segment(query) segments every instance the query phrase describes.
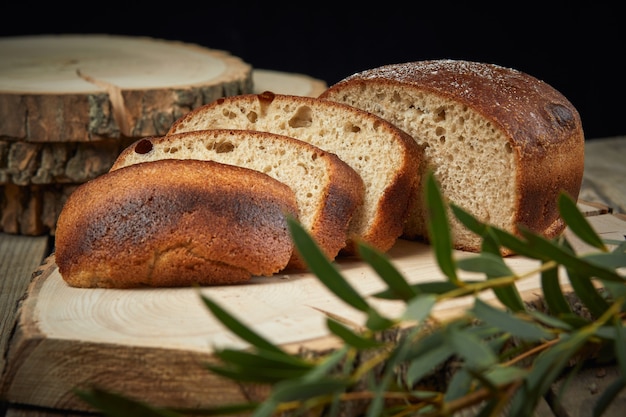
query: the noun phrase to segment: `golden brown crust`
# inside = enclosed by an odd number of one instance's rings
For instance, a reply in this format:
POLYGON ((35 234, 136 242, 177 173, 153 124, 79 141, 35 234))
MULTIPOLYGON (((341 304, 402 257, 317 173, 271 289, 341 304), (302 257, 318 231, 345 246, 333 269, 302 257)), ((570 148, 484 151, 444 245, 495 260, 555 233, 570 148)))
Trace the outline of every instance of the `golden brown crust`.
MULTIPOLYGON (((176 121, 167 135, 209 128, 231 128, 270 131, 303 140, 335 154, 347 163, 361 175, 366 183, 365 206, 374 209, 378 215, 367 218, 368 227, 353 228, 348 243, 341 253, 345 255, 356 255, 356 241, 363 241, 382 251, 389 250, 401 234, 406 220, 407 207, 412 203, 412 191, 419 180, 419 167, 422 156, 421 150, 409 135, 380 117, 352 106, 318 98, 278 94, 266 92, 260 94, 240 95, 222 98, 193 110, 176 121), (370 193, 368 183, 378 182, 378 179, 365 179, 364 174, 382 177, 382 173, 393 172, 393 177, 385 187, 370 193), (366 132, 376 132, 375 138, 362 138, 361 144, 358 132, 366 132), (383 156, 393 153, 398 153, 392 159, 379 163, 372 162, 383 156), (353 162, 358 159, 363 162, 364 169, 357 168, 353 162), (366 144, 362 142, 372 142, 377 145, 366 144), (375 146, 375 151, 366 151, 375 146), (353 155, 360 152, 358 158, 353 155)), ((361 217, 358 212, 354 217, 361 217)))
MULTIPOLYGON (((212 160, 262 171, 290 186, 294 191, 300 207, 300 219, 326 255, 333 260, 346 245, 349 223, 358 207, 363 203, 364 185, 358 173, 336 155, 301 140, 268 132, 234 129, 211 129, 140 139, 122 151, 113 165, 111 171, 133 164, 159 159, 189 159, 212 160)), ((306 264, 295 250, 287 268, 291 270, 306 269, 306 264)))
POLYGON ((164 287, 173 286, 232 284, 247 281, 252 275, 268 276, 283 269, 292 255, 293 243, 286 224, 285 214, 297 217, 297 207, 293 191, 285 185, 258 171, 206 161, 161 160, 134 165, 105 174, 80 186, 68 199, 59 217, 57 225, 55 256, 62 277, 70 286, 128 288, 146 286, 164 287))
MULTIPOLYGON (((580 117, 576 109, 562 94, 546 83, 520 71, 495 65, 473 62, 449 60, 432 60, 388 65, 354 74, 329 87, 320 97, 340 101, 347 90, 362 91, 369 86, 375 85, 390 91, 412 91, 416 95, 435 95, 471 108, 489 122, 493 128, 502 132, 516 156, 517 201, 514 222, 552 238, 563 231, 564 225, 559 215, 557 203, 558 194, 563 191, 576 199, 581 186, 584 163, 584 135, 580 117)), ((478 246, 463 249, 480 250, 478 246)))

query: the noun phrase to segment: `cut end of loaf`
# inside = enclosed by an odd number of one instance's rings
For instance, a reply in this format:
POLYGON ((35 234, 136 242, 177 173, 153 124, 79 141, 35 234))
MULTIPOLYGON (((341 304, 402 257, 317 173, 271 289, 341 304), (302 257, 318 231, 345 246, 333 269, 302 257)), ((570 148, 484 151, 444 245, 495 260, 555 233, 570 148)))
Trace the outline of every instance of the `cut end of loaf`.
MULTIPOLYGON (((396 64, 364 71, 350 76, 327 89, 320 97, 355 106, 378 115, 409 133, 424 150, 423 179, 426 168, 433 171, 446 199, 462 207, 483 221, 516 234, 520 225, 552 237, 563 230, 557 207, 558 194, 563 190, 576 198, 582 179, 584 140, 579 114, 567 99, 547 84, 519 71, 488 64, 463 61, 441 60, 396 64)), ((481 238, 468 231, 449 213, 456 247, 465 250, 480 250, 481 238)), ((404 237, 427 239, 426 211, 423 205, 414 210, 404 231, 404 237)))

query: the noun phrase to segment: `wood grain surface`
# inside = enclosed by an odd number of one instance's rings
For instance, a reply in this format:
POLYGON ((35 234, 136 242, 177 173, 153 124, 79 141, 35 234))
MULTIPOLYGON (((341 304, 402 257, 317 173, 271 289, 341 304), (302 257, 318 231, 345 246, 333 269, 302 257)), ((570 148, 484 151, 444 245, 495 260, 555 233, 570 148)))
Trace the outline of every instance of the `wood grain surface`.
POLYGON ((252 66, 225 51, 208 49, 192 44, 141 37, 90 34, 86 35, 43 35, 0 38, 0 137, 31 142, 80 142, 98 140, 103 138, 136 137, 165 134, 173 122, 191 109, 223 96, 252 92, 252 66))

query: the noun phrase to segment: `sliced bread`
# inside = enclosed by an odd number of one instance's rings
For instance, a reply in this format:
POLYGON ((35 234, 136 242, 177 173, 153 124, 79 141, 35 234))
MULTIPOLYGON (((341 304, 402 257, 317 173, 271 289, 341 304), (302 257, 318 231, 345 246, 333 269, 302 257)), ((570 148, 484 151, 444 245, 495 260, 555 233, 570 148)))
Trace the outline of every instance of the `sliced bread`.
MULTIPOLYGON (((267 132, 225 129, 211 129, 142 139, 127 147, 118 157, 111 168, 112 171, 134 164, 163 159, 191 159, 210 160, 257 170, 287 184, 295 193, 299 211, 299 220, 330 259, 334 259, 347 242, 349 223, 355 211, 363 202, 364 188, 362 179, 352 168, 335 155, 310 144, 290 137, 267 132)), ((306 269, 306 264, 295 250, 287 269, 306 269)))
POLYGON ((292 255, 294 246, 287 224, 286 215, 297 217, 298 210, 294 192, 285 184, 257 171, 211 161, 189 160, 160 160, 128 166, 102 175, 79 186, 69 197, 58 218, 55 240, 55 260, 62 278, 72 287, 122 288, 233 284, 246 282, 253 276, 270 276, 285 268, 292 255))
POLYGON ((358 239, 384 252, 392 247, 403 231, 407 214, 419 177, 420 149, 412 138, 392 124, 377 116, 348 105, 311 97, 275 94, 267 92, 260 94, 240 95, 222 98, 193 110, 174 122, 167 135, 191 131, 220 128, 247 129, 276 133, 296 138, 335 154, 356 171, 362 177, 365 187, 364 202, 357 210, 350 224, 348 243, 341 253, 346 255, 357 254, 355 243, 358 239))
MULTIPOLYGON (((520 225, 549 238, 555 237, 565 229, 559 213, 557 199, 561 191, 576 199, 582 182, 584 153, 584 137, 580 117, 576 109, 562 94, 546 83, 520 71, 486 63, 449 60, 434 60, 388 65, 354 74, 329 87, 320 97, 354 106, 378 115, 407 132, 424 148, 425 158, 423 169, 432 169, 446 199, 457 204, 488 223, 517 234, 520 225)), ((464 228, 451 216, 455 248, 473 251, 480 250, 481 239, 464 228)), ((409 238, 427 239, 425 208, 418 206, 411 215, 403 235, 409 238)))

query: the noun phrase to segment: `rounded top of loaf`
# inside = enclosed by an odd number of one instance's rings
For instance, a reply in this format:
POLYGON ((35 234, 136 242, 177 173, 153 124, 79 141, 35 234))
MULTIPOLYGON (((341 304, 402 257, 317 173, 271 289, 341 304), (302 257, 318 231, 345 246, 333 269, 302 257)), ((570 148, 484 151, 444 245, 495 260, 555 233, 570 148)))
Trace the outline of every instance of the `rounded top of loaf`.
POLYGON ((328 89, 340 91, 343 85, 357 83, 363 80, 375 80, 380 85, 401 85, 405 88, 410 87, 432 93, 467 104, 514 137, 517 145, 529 151, 540 149, 537 145, 543 143, 547 144, 569 139, 573 136, 583 139, 582 123, 578 112, 569 100, 557 90, 545 82, 518 70, 494 64, 461 60, 441 59, 391 64, 359 72, 345 78, 328 89))
POLYGON ((69 285, 80 287, 103 287, 174 286, 228 284, 246 281, 253 275, 272 275, 285 267, 292 254, 293 244, 286 222, 287 213, 297 219, 297 205, 293 191, 286 185, 258 171, 211 161, 189 160, 160 160, 131 165, 105 174, 80 186, 70 195, 59 216, 55 241, 55 259, 62 276, 69 285))

